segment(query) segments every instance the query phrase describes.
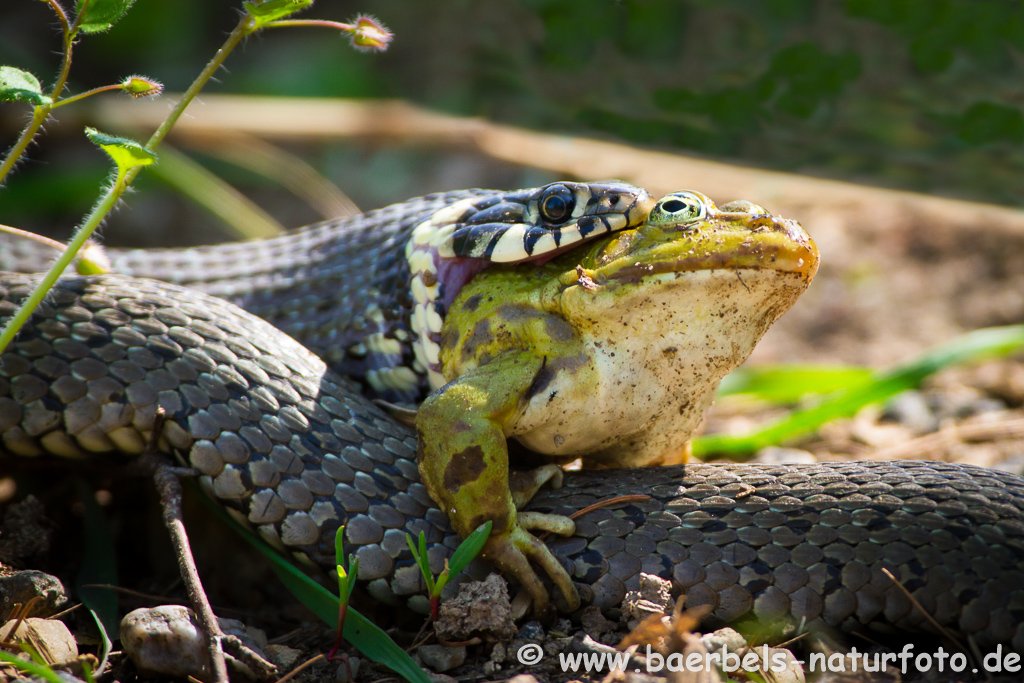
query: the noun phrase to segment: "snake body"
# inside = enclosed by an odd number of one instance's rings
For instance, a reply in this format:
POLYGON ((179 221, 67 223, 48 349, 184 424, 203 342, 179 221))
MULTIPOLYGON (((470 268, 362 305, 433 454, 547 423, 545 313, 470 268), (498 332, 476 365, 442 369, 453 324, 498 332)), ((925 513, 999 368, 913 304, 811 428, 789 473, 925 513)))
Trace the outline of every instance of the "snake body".
MULTIPOLYGON (((422 605, 422 581, 408 551, 404 534, 426 533, 432 569, 439 570, 460 541, 419 480, 416 435, 366 399, 357 386, 280 329, 218 297, 180 286, 118 275, 64 278, 0 361, 0 455, 27 457, 141 453, 150 438, 159 405, 167 413, 158 444, 200 471, 203 488, 268 541, 309 564, 333 567, 335 529, 344 524, 346 543, 356 549, 368 593, 383 602, 422 605)), ((955 634, 971 636, 982 649, 1003 643, 1024 650, 1024 478, 972 466, 922 462, 865 462, 806 465, 711 465, 568 473, 563 489, 540 492, 527 509, 566 515, 608 497, 640 492, 650 499, 590 512, 578 521, 576 535, 548 543, 577 585, 584 603, 613 610, 645 571, 670 580, 689 605, 711 605, 710 625, 753 618, 765 622, 888 632, 935 631, 932 620, 955 634)), ((0 326, 6 322, 34 285, 32 275, 0 275, 0 326)), ((338 276, 355 293, 380 290, 359 284, 359 270, 338 276)), ((365 254, 373 261, 401 242, 365 254)))

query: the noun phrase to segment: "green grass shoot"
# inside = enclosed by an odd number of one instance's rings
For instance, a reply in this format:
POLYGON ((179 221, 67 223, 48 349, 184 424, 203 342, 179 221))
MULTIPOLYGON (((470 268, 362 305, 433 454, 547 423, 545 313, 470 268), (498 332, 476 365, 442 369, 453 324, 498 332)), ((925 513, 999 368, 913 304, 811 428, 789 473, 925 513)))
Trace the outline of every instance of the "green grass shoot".
POLYGON ((336 639, 327 656, 328 661, 333 661, 337 654, 343 638, 344 624, 349 601, 355 586, 358 575, 358 559, 351 553, 348 558, 348 567, 346 571, 344 553, 344 526, 340 526, 335 535, 336 568, 339 590, 339 607, 336 639))
POLYGON ((431 619, 436 622, 439 615, 440 594, 451 577, 457 575, 479 554, 490 535, 492 523, 489 519, 465 538, 446 563, 444 568, 435 581, 430 570, 426 546, 425 533, 421 531, 418 538, 418 547, 414 544, 412 536, 407 533, 406 537, 409 548, 425 580, 430 600, 431 612, 431 619))

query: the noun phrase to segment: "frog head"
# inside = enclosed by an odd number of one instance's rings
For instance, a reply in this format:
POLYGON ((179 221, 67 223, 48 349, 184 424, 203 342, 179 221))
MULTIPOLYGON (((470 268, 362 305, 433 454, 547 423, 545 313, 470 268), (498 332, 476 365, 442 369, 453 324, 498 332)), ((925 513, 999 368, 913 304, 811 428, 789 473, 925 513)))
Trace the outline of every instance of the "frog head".
MULTIPOLYGON (((590 428, 557 441, 576 443, 576 451, 595 463, 635 465, 676 462, 687 452, 689 438, 713 400, 720 379, 746 359, 770 325, 791 307, 810 283, 819 265, 818 247, 797 222, 771 215, 766 209, 746 201, 734 201, 719 207, 700 192, 680 191, 659 199, 645 223, 635 229, 622 231, 557 264, 563 268, 556 285, 551 282, 545 307, 558 314, 584 343, 587 371, 577 373, 587 392, 590 415, 603 423, 601 429, 590 428)), ((535 449, 557 440, 544 427, 519 438, 535 449)))

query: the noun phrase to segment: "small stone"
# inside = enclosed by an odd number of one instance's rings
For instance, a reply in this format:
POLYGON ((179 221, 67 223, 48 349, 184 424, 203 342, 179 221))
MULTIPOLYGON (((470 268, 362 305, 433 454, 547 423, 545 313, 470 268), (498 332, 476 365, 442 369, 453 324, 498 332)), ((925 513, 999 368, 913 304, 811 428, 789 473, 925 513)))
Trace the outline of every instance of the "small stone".
POLYGON ((537 679, 533 675, 527 674, 519 674, 507 680, 506 683, 538 683, 537 679))
POLYGON ((572 652, 579 653, 614 654, 618 652, 616 648, 597 642, 588 635, 584 635, 581 639, 579 636, 573 638, 569 648, 572 652))
POLYGON ((671 582, 655 575, 640 573, 640 590, 627 592, 623 602, 624 617, 627 621, 628 628, 633 629, 642 621, 651 615, 664 614, 670 611, 673 604, 671 596, 671 582))
POLYGON ((490 661, 501 663, 506 662, 507 652, 505 645, 499 642, 495 644, 490 653, 490 661))
POLYGON ((910 390, 901 393, 891 399, 885 406, 881 417, 905 425, 918 434, 928 433, 937 430, 939 426, 938 419, 931 409, 923 393, 915 390, 910 390))
POLYGON ((28 604, 30 600, 38 597, 42 599, 34 603, 31 615, 43 618, 58 613, 68 601, 64 587, 59 579, 51 575, 35 570, 24 570, 0 577, 0 613, 7 615, 12 612, 15 604, 28 604))
POLYGON ((734 629, 725 627, 708 634, 704 634, 701 638, 702 642, 709 652, 720 651, 724 645, 728 652, 738 652, 742 649, 747 648, 748 644, 745 638, 734 629))
POLYGON ((350 681, 354 681, 357 676, 361 661, 360 657, 348 656, 347 661, 342 661, 339 665, 336 673, 335 680, 339 683, 350 683, 350 681), (352 675, 350 680, 348 674, 350 670, 352 675))
POLYGON ((505 642, 516 636, 516 629, 512 615, 506 582, 494 573, 481 582, 468 582, 461 585, 457 596, 442 603, 439 612, 439 618, 435 625, 435 630, 439 639, 448 642, 458 642, 468 640, 475 636, 480 635, 505 642))
POLYGON ((52 620, 32 617, 23 620, 19 625, 15 619, 0 626, 0 642, 31 643, 38 651, 47 653, 49 663, 56 665, 62 665, 75 661, 78 657, 77 642, 65 624, 58 620, 52 620), (11 632, 17 624, 17 629, 12 636, 11 632))
POLYGON ((303 654, 301 650, 278 644, 269 644, 264 649, 270 662, 277 666, 280 672, 286 673, 299 664, 303 654))
POLYGON ((417 649, 422 662, 435 671, 443 673, 459 666, 465 661, 467 652, 465 646, 424 645, 417 649))
POLYGON ((537 621, 528 621, 519 628, 518 637, 525 640, 539 640, 544 638, 545 634, 543 626, 537 621))
POLYGON ((451 676, 444 674, 428 672, 428 676, 432 683, 458 683, 457 679, 451 676))
MULTIPOLYGON (((772 673, 773 679, 779 683, 805 683, 805 673, 802 665, 789 649, 777 648, 767 648, 767 662, 765 668, 772 673), (777 671, 775 667, 775 663, 781 656, 785 663, 785 670, 781 671, 777 671)), ((758 647, 755 651, 760 655, 762 651, 758 647)))
MULTIPOLYGON (((204 680, 210 668, 204 639, 200 631, 194 613, 186 607, 179 605, 165 605, 159 607, 137 609, 125 616, 121 621, 120 634, 123 649, 139 670, 144 673, 161 674, 175 676, 193 676, 204 680)), ((238 637, 244 645, 260 656, 266 658, 260 646, 241 622, 229 619, 217 619, 221 629, 226 633, 238 637)), ((228 655, 227 662, 231 667, 255 677, 250 669, 228 655)))
POLYGON ((634 629, 645 619, 653 615, 665 615, 664 609, 659 605, 650 601, 641 599, 629 600, 629 593, 623 603, 625 610, 624 616, 627 620, 627 626, 630 630, 634 629))

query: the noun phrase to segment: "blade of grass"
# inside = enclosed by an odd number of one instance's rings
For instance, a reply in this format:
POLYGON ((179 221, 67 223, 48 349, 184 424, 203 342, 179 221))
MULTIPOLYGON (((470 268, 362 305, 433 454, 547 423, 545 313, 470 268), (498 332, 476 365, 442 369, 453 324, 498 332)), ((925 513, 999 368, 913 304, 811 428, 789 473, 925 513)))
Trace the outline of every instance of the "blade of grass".
POLYGON ((64 683, 58 675, 51 667, 24 660, 4 651, 0 650, 0 662, 6 662, 12 665, 18 670, 27 672, 40 679, 53 683, 64 683))
POLYGON ((77 594, 101 626, 101 632, 117 633, 119 628, 117 596, 114 592, 103 588, 89 587, 96 584, 114 586, 118 585, 118 573, 115 559, 117 555, 114 545, 112 532, 106 514, 96 501, 94 490, 80 477, 76 482, 76 492, 84 511, 83 517, 85 544, 84 557, 75 580, 77 594))
POLYGON ((718 393, 720 397, 736 395, 749 395, 762 400, 774 403, 795 403, 808 394, 824 394, 849 388, 872 379, 873 371, 868 368, 850 366, 780 365, 740 367, 725 377, 720 384, 718 393))
POLYGON ((188 143, 191 148, 204 154, 235 165, 284 187, 303 200, 326 220, 358 215, 361 211, 346 194, 302 158, 253 135, 238 134, 226 136, 222 135, 197 138, 188 143))
MULTIPOLYGON (((331 627, 336 625, 339 606, 338 598, 294 566, 250 531, 243 527, 206 496, 199 496, 212 511, 255 547, 270 561, 272 569, 297 599, 331 627)), ((349 606, 346 615, 343 636, 362 653, 375 662, 385 665, 412 683, 431 683, 426 674, 386 633, 349 606)))
POLYGON ((918 386, 923 379, 942 368, 971 361, 1007 355, 1024 349, 1024 324, 977 330, 958 337, 947 344, 927 352, 907 363, 875 373, 872 381, 860 384, 824 397, 816 405, 796 411, 759 429, 744 435, 706 435, 693 440, 693 455, 699 459, 714 454, 728 454, 732 460, 740 461, 748 459, 760 448, 812 432, 827 421, 852 415, 867 405, 880 402, 901 392, 918 386))
POLYGON ((236 235, 246 239, 269 237, 281 234, 286 229, 269 214, 236 189, 189 157, 165 143, 161 149, 161 163, 153 167, 155 174, 226 223, 236 235))

